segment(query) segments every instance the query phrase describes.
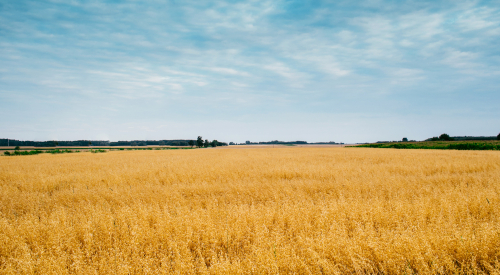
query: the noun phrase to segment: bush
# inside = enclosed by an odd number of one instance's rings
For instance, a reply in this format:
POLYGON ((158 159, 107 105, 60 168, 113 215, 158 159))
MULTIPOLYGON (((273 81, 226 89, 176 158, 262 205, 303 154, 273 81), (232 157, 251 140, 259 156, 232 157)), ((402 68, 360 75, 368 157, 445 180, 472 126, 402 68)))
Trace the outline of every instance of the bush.
POLYGON ((72 153, 72 151, 67 149, 65 150, 53 149, 55 150, 46 150, 46 153, 57 154, 68 153, 72 153))
POLYGON ((6 151, 5 150, 4 155, 9 156, 12 154, 8 151, 6 151))
POLYGON ((20 150, 20 146, 16 146, 15 148, 15 152, 16 151, 20 150))

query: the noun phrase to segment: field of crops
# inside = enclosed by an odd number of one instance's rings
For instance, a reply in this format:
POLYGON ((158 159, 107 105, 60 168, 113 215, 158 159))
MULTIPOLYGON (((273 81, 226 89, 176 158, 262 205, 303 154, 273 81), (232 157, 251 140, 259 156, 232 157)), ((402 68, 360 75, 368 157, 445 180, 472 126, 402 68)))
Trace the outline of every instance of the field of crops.
POLYGON ((335 274, 358 273, 411 274, 461 273, 500 274, 500 153, 496 151, 408 150, 360 148, 291 148, 170 150, 154 151, 116 151, 99 154, 88 153, 0 157, 0 274, 171 274, 335 274))

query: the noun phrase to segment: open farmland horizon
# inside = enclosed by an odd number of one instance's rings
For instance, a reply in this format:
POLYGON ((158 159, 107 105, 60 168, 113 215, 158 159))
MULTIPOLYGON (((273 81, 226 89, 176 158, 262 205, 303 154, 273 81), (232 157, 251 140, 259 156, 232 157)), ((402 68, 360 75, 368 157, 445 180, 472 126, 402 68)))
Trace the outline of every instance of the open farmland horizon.
POLYGON ((500 86, 500 0, 415 1, 365 0, 356 1, 238 0, 178 1, 138 0, 3 0, 0 9, 0 274, 469 274, 500 274, 500 86))
MULTIPOLYGON (((121 140, 117 141, 103 140, 87 140, 83 139, 75 140, 47 140, 43 141, 37 140, 21 140, 6 138, 0 138, 0 148, 4 148, 20 146, 25 147, 80 147, 84 146, 101 147, 118 147, 167 146, 189 146, 192 141, 195 146, 197 139, 204 140, 201 135, 193 139, 169 139, 147 140, 121 140)), ((205 139, 205 141, 210 143, 217 142, 217 146, 236 145, 262 145, 266 144, 275 145, 330 145, 357 144, 366 144, 371 142, 353 143, 355 142, 329 141, 319 141, 309 142, 305 140, 291 140, 285 141, 276 139, 269 141, 253 141, 247 140, 243 142, 212 140, 212 141, 205 139)), ((415 142, 436 141, 479 141, 500 140, 500 133, 496 136, 452 136, 444 133, 437 137, 437 136, 420 141, 409 139, 406 136, 399 140, 387 141, 378 141, 374 143, 415 142)))
POLYGON ((418 274, 457 273, 497 274, 500 270, 500 156, 497 151, 458 151, 357 148, 335 148, 287 147, 236 150, 226 147, 222 150, 170 150, 112 151, 105 154, 82 153, 78 154, 0 157, 0 273, 47 274, 240 274, 313 273, 340 274, 351 273, 418 274))

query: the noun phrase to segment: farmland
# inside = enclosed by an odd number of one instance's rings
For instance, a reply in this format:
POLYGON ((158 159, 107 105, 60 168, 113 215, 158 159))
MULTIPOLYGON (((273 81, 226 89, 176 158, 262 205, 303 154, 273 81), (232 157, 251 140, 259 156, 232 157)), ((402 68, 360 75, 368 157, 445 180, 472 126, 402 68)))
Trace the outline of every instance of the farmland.
POLYGON ((28 156, 0 156, 0 274, 274 274, 278 273, 317 274, 372 273, 399 274, 473 273, 486 274, 500 273, 500 157, 499 151, 404 150, 365 148, 329 148, 282 147, 276 148, 170 150, 112 151, 102 154, 83 152, 76 154, 44 154, 28 156))

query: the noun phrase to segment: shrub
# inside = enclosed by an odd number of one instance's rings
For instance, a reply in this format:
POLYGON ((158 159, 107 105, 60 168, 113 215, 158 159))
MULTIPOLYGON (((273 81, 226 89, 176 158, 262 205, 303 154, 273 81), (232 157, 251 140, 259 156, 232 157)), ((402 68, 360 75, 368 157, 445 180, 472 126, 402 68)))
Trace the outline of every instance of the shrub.
POLYGON ((57 154, 67 153, 71 153, 74 152, 68 149, 63 150, 55 149, 53 150, 47 150, 46 153, 57 154))
POLYGON ((12 154, 8 151, 6 151, 5 150, 4 155, 9 156, 12 154))

